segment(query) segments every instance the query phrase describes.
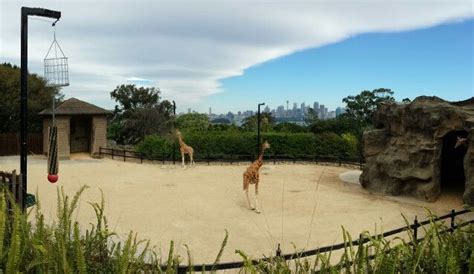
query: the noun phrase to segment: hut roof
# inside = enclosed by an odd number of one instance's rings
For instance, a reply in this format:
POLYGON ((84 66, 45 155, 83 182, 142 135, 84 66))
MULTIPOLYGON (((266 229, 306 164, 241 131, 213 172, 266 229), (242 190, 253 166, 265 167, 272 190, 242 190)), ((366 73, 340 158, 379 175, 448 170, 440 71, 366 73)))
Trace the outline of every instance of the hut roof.
MULTIPOLYGON (((107 115, 112 113, 109 111, 89 103, 80 100, 75 98, 71 98, 61 103, 61 104, 56 107, 55 111, 55 115, 107 115)), ((52 115, 52 109, 45 109, 38 114, 42 115, 52 115)))

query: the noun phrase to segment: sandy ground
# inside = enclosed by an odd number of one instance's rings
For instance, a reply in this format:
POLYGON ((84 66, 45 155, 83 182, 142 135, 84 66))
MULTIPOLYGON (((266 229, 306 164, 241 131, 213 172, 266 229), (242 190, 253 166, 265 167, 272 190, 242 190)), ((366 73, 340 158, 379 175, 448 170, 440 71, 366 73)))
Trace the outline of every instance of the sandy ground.
MULTIPOLYGON (((426 214, 426 207, 437 214, 443 214, 452 209, 460 209, 462 204, 460 194, 442 196, 436 203, 424 203, 411 198, 387 197, 367 192, 357 184, 358 171, 340 167, 294 164, 266 164, 262 167, 259 199, 262 211, 260 215, 248 209, 242 187, 242 174, 248 164, 235 165, 213 165, 199 164, 194 167, 185 169, 171 165, 126 163, 114 160, 82 157, 60 162, 59 182, 53 185, 46 180, 46 160, 40 156, 29 157, 28 177, 30 194, 38 191, 44 214, 51 221, 55 215, 57 187, 62 187, 71 196, 83 185, 91 186, 82 197, 77 219, 84 224, 94 221, 94 215, 88 201, 100 201, 100 189, 104 191, 106 202, 106 213, 111 229, 117 232, 120 239, 126 239, 130 229, 138 233, 140 239, 150 239, 152 244, 166 254, 170 240, 174 240, 178 252, 186 259, 184 243, 190 247, 195 263, 213 263, 227 229, 230 237, 221 262, 236 261, 241 259, 234 251, 239 249, 256 258, 273 253, 279 242, 284 253, 294 252, 292 242, 301 250, 342 242, 341 225, 355 237, 362 231, 389 230, 403 225, 402 213, 412 221, 416 214, 422 220, 426 214)), ((19 157, 0 157, 0 171, 19 170, 19 157)))

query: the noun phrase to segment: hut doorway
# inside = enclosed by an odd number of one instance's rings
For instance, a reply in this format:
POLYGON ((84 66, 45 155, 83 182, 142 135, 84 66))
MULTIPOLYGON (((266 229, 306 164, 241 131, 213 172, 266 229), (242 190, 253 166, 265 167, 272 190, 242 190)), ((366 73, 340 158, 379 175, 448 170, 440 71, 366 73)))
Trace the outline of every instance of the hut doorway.
POLYGON ((72 116, 70 122, 70 153, 85 152, 90 152, 91 127, 91 118, 86 116, 72 116))
POLYGON ((451 192, 462 193, 464 192, 465 184, 464 157, 467 151, 467 147, 463 145, 459 146, 456 149, 455 146, 458 137, 466 138, 468 134, 466 131, 451 131, 444 136, 443 140, 441 158, 441 170, 440 174, 441 176, 440 180, 442 192, 451 192))

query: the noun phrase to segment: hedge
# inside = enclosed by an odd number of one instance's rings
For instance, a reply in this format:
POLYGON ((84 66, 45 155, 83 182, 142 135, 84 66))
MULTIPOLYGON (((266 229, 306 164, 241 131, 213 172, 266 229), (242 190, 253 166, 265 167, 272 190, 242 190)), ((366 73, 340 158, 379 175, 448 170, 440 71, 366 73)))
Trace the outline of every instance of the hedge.
MULTIPOLYGON (((356 145, 352 140, 333 133, 324 133, 320 134, 306 133, 262 133, 261 138, 262 142, 266 140, 271 144, 271 148, 265 153, 271 154, 283 155, 313 155, 321 157, 328 156, 334 156, 357 160, 358 156, 354 147, 356 145)), ((209 131, 207 132, 193 132, 184 134, 184 142, 194 148, 196 157, 209 154, 246 155, 255 155, 257 151, 256 144, 256 134, 248 132, 218 132, 209 131)), ((178 141, 173 138, 164 138, 157 135, 152 135, 146 137, 143 141, 136 146, 136 150, 145 156, 154 158, 172 154, 173 142, 176 142, 175 151, 177 156, 179 153, 179 148, 178 141)))

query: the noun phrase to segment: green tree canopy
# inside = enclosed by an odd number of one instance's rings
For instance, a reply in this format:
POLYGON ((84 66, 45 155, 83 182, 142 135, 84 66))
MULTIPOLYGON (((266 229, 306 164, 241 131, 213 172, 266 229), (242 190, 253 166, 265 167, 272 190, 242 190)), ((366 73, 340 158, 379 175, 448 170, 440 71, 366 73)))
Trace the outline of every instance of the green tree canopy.
MULTIPOLYGON (((0 65, 0 132, 18 132, 20 125, 20 67, 6 63, 0 65)), ((33 132, 40 132, 42 129, 42 118, 37 114, 42 110, 52 107, 52 99, 54 95, 58 104, 64 97, 57 88, 49 87, 46 86, 46 80, 36 74, 28 74, 28 131, 33 132)))
POLYGON ((350 96, 343 98, 342 102, 346 103, 346 111, 345 115, 349 116, 363 122, 367 124, 371 124, 373 114, 376 110, 379 104, 384 101, 395 101, 392 96, 394 93, 391 89, 379 88, 371 91, 365 90, 359 94, 355 96, 350 96))
POLYGON ((114 116, 110 124, 109 131, 109 136, 118 142, 124 144, 135 144, 143 140, 145 136, 153 134, 164 134, 170 131, 172 127, 173 113, 173 106, 168 100, 160 101, 160 90, 157 88, 136 87, 135 85, 120 85, 110 93, 112 98, 119 104, 115 106, 114 116))
MULTIPOLYGON (((261 121, 260 128, 263 132, 271 130, 275 124, 275 120, 271 113, 266 112, 262 112, 264 113, 261 113, 261 121)), ((257 114, 251 116, 244 119, 242 126, 243 129, 247 131, 256 131, 257 129, 257 114)))
POLYGON ((176 127, 179 129, 183 131, 204 131, 208 129, 210 124, 208 116, 206 114, 194 113, 187 113, 189 114, 184 114, 177 117, 176 120, 176 127))

